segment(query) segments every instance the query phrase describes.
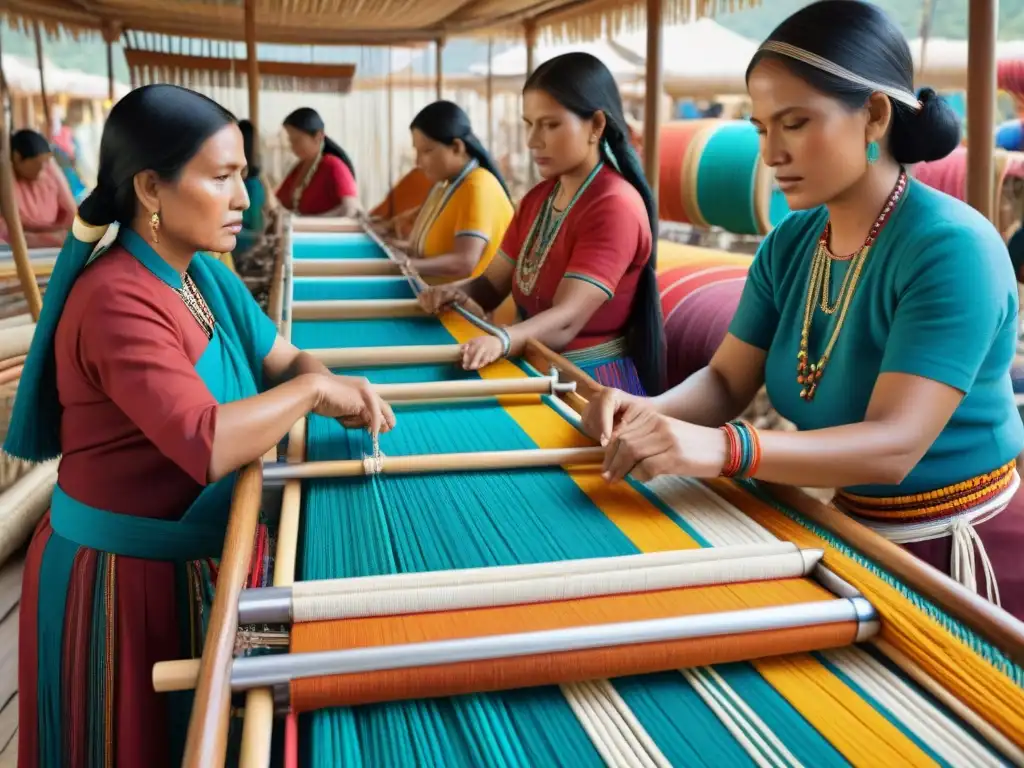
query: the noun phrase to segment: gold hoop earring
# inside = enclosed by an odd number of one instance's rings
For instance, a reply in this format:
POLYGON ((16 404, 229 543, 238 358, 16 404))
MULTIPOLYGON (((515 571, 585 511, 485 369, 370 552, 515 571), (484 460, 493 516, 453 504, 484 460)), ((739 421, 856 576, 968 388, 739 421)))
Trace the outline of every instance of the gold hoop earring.
POLYGON ((158 212, 152 212, 150 219, 150 224, 152 236, 152 241, 155 243, 159 243, 159 236, 158 232, 160 227, 160 217, 158 212))

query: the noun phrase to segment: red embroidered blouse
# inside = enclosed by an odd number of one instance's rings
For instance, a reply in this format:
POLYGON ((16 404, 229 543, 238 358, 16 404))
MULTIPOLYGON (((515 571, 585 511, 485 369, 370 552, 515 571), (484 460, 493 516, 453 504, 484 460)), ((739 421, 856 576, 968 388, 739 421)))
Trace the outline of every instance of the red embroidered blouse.
POLYGON ((517 265, 513 281, 513 296, 521 314, 531 317, 552 307, 555 294, 563 278, 583 280, 603 289, 609 300, 597 310, 577 337, 565 349, 574 350, 594 346, 624 335, 640 276, 650 257, 653 241, 648 215, 641 196, 629 182, 611 168, 603 167, 568 212, 547 252, 538 254, 536 243, 529 254, 522 253, 532 228, 557 182, 552 179, 537 185, 524 197, 503 240, 500 253, 517 265))
MULTIPOLYGON (((301 215, 319 215, 327 213, 340 205, 343 198, 358 196, 356 180, 348 167, 341 159, 333 155, 324 154, 321 159, 320 165, 301 196, 297 212, 301 215)), ((302 164, 297 164, 283 181, 276 193, 279 200, 287 209, 293 210, 295 187, 303 181, 298 172, 302 164)))

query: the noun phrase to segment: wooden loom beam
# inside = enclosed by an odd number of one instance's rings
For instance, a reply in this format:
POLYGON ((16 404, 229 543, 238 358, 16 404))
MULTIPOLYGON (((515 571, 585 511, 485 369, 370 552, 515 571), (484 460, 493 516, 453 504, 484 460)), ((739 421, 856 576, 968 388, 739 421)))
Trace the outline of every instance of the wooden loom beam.
POLYGON ((219 566, 216 590, 200 664, 199 679, 189 722, 183 765, 187 768, 221 768, 225 762, 230 711, 231 689, 230 679, 238 621, 238 597, 245 583, 249 570, 262 492, 262 473, 259 463, 253 463, 242 469, 236 481, 223 551, 219 566))

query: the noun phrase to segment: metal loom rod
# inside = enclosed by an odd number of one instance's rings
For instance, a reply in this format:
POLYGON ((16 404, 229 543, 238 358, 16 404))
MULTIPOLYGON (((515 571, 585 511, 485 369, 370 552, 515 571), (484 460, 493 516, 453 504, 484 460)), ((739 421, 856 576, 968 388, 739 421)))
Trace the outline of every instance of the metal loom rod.
POLYGON ((846 622, 872 621, 876 613, 872 605, 864 598, 842 598, 800 604, 658 619, 459 639, 350 649, 240 658, 234 661, 231 684, 234 691, 285 684, 297 679, 442 665, 649 643, 777 630, 846 622))
POLYGON ((350 259, 294 259, 293 274, 297 277, 327 277, 350 276, 393 276, 401 274, 401 270, 396 263, 386 258, 354 258, 350 259))
POLYGON ((243 591, 239 601, 240 621, 246 624, 305 622, 348 618, 423 613, 582 599, 601 596, 632 594, 664 590, 804 577, 808 575, 824 555, 823 550, 797 550, 787 553, 745 558, 662 563, 639 567, 548 574, 517 579, 511 578, 404 588, 352 589, 341 579, 303 585, 303 589, 271 588, 243 591))
POLYGON ((400 365, 419 365, 443 363, 456 363, 462 359, 462 346, 457 344, 445 345, 421 345, 378 347, 329 348, 304 350, 330 368, 343 368, 400 365))
POLYGON ((517 469, 554 466, 577 466, 600 465, 604 458, 604 449, 599 447, 556 449, 529 449, 497 451, 369 457, 359 460, 335 460, 307 462, 299 464, 278 463, 264 466, 264 482, 270 484, 295 479, 354 477, 375 474, 413 474, 441 472, 517 469))
POLYGON ((353 300, 314 300, 293 302, 293 320, 332 320, 394 318, 425 316, 423 309, 417 299, 357 299, 353 300))

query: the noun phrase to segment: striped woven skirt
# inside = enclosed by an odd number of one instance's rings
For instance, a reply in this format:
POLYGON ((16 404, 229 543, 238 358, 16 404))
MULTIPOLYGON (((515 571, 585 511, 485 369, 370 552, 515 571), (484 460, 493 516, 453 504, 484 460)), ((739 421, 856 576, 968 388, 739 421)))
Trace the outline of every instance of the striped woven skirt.
MULTIPOLYGON (((119 556, 80 546, 54 533, 47 512, 38 525, 28 549, 23 577, 19 635, 19 768, 160 768, 180 765, 192 700, 191 692, 156 694, 152 684, 152 668, 156 662, 200 656, 218 571, 215 560, 178 563, 119 556)), ((270 550, 265 526, 260 525, 249 583, 262 585, 270 550)))
POLYGON ((601 384, 639 396, 647 396, 633 361, 627 354, 627 343, 622 337, 587 348, 563 352, 563 356, 601 384))

